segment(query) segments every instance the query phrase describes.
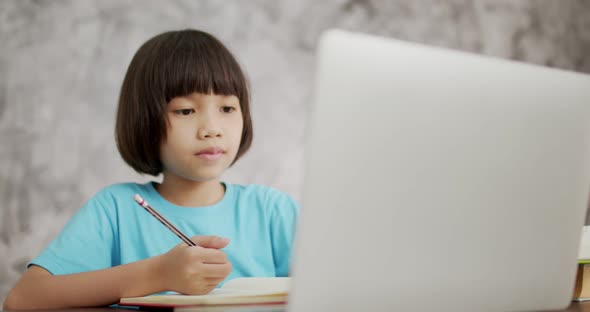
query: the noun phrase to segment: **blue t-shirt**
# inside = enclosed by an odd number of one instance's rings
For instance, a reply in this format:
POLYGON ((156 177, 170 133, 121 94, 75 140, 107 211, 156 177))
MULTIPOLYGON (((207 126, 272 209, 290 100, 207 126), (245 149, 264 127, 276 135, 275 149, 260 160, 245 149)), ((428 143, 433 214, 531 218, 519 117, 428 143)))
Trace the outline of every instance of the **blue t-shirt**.
POLYGON ((29 263, 43 267, 54 275, 69 274, 103 269, 144 259, 164 253, 183 241, 134 201, 133 194, 139 194, 156 210, 189 237, 196 235, 215 235, 231 239, 228 246, 222 249, 233 266, 232 272, 224 281, 239 277, 267 277, 288 276, 291 250, 298 211, 298 206, 291 197, 272 188, 256 185, 243 186, 225 183, 226 189, 223 199, 212 206, 190 208, 174 205, 162 197, 154 187, 153 182, 143 184, 128 183, 112 185, 101 190, 82 207, 65 226, 61 232, 40 255, 29 263))

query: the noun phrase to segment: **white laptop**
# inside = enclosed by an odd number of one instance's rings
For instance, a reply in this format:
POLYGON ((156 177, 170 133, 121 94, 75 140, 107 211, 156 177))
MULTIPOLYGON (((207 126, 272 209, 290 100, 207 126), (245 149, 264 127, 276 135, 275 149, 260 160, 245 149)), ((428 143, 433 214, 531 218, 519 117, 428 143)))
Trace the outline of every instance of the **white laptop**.
POLYGON ((565 308, 571 301, 579 246, 590 189, 590 76, 581 74, 388 39, 340 31, 328 31, 320 40, 315 97, 308 126, 305 165, 303 206, 295 244, 293 289, 288 308, 292 312, 317 311, 529 311, 565 308))

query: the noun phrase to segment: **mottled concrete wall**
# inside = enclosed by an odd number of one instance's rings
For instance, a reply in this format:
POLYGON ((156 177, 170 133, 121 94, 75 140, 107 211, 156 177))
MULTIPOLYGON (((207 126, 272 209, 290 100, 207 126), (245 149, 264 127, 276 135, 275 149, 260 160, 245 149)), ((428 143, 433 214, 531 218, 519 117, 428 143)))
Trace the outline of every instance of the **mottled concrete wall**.
POLYGON ((301 199, 304 115, 311 96, 315 45, 319 34, 327 28, 338 27, 577 71, 590 72, 590 1, 550 0, 529 0, 363 1, 359 0, 337 1, 263 1, 27 1, 5 0, 0 2, 0 302, 24 269, 24 264, 48 243, 83 202, 106 184, 124 181, 146 181, 149 177, 138 176, 119 159, 113 140, 114 117, 119 87, 128 63, 139 45, 152 36, 163 31, 189 27, 209 31, 228 44, 243 64, 251 80, 256 138, 252 150, 225 176, 226 180, 239 183, 260 183, 273 186, 290 193, 297 199, 301 199))

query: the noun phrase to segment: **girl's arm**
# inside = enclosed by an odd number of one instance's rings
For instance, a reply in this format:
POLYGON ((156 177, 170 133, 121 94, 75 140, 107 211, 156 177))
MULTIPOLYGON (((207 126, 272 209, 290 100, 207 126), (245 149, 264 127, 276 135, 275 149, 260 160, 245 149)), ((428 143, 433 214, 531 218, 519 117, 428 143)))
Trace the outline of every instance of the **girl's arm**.
POLYGON ((94 307, 110 305, 118 302, 120 298, 142 296, 169 290, 187 294, 204 294, 209 292, 213 289, 230 274, 232 267, 228 261, 224 252, 219 250, 228 244, 229 240, 212 236, 196 236, 192 238, 199 246, 189 247, 183 243, 164 254, 127 264, 105 269, 81 273, 62 275, 54 275, 39 266, 31 266, 23 275, 9 294, 4 303, 3 310, 38 309, 54 309, 80 307, 94 307))
POLYGON ((26 271, 8 296, 4 303, 4 310, 31 309, 52 309, 76 307, 104 306, 117 303, 121 297, 140 296, 163 291, 162 284, 158 279, 158 256, 147 259, 111 268, 95 271, 64 275, 54 275, 39 266, 32 266, 26 271))

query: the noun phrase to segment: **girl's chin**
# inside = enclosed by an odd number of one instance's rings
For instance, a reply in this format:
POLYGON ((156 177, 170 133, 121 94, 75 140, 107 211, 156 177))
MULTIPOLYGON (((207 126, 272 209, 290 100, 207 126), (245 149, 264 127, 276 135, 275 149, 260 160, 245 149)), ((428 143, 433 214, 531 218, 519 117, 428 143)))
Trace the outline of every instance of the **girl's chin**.
POLYGON ((174 180, 178 179, 193 182, 210 182, 219 181, 221 176, 221 172, 200 172, 193 172, 189 174, 185 174, 167 173, 164 174, 164 178, 165 180, 167 175, 169 179, 173 177, 171 176, 175 176, 174 180))
POLYGON ((222 172, 200 172, 198 173, 192 174, 191 176, 187 177, 189 179, 196 182, 212 182, 217 181, 220 179, 221 175, 222 172))

